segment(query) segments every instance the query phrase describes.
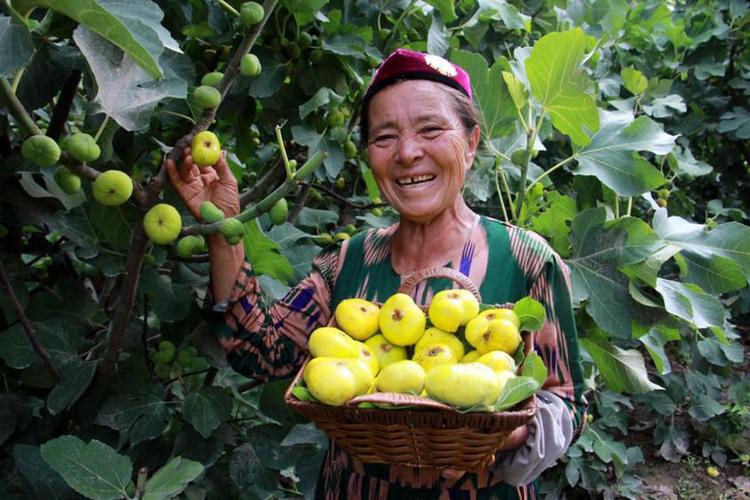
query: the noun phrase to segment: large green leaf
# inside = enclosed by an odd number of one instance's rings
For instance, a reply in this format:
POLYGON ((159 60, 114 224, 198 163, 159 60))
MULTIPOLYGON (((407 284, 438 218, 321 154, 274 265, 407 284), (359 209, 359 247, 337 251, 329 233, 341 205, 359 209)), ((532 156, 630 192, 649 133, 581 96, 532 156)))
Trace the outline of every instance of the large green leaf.
POLYGON ((185 398, 182 408, 183 413, 183 417, 187 422, 191 423, 197 432, 205 438, 208 438, 219 425, 230 416, 230 412, 232 407, 232 399, 230 394, 226 390, 213 386, 200 389, 199 391, 189 393, 185 398))
POLYGON ((431 5, 437 9, 440 13, 442 19, 445 23, 449 23, 457 19, 456 15, 455 10, 454 0, 425 0, 425 2, 431 5))
POLYGON ((77 437, 69 435, 65 435, 47 442, 41 446, 42 457, 72 488, 86 497, 99 500, 119 499, 127 496, 126 489, 131 479, 132 467, 130 459, 126 456, 120 455, 112 448, 96 440, 91 440, 88 444, 77 437))
POLYGON ((245 223, 246 231, 243 241, 247 257, 253 266, 256 273, 268 275, 287 284, 293 275, 293 270, 287 258, 279 252, 280 246, 265 235, 258 224, 257 218, 245 223))
MULTIPOLYGON (((68 360, 77 358, 77 351, 80 346, 80 339, 76 336, 66 332, 58 320, 34 323, 36 338, 58 367, 68 360)), ((17 369, 25 368, 36 362, 42 360, 34 350, 23 327, 19 324, 15 324, 4 331, 0 333, 0 356, 9 367, 17 369)))
POLYGON ((665 351, 664 347, 667 342, 679 340, 680 336, 679 330, 660 326, 655 326, 647 331, 646 333, 638 338, 646 348, 650 355, 660 375, 665 375, 671 372, 671 366, 669 358, 665 351))
POLYGON ((32 39, 27 27, 18 19, 4 16, 0 16, 0 77, 13 72, 24 65, 31 56, 34 50, 32 39))
POLYGON ((175 322, 185 319, 190 312, 192 304, 193 290, 191 286, 184 284, 173 283, 170 276, 160 274, 155 267, 151 266, 143 270, 142 278, 139 284, 139 290, 148 296, 151 306, 161 321, 168 322, 175 322))
POLYGON ((576 145, 587 145, 590 141, 589 134, 595 133, 599 128, 599 115, 593 97, 587 93, 590 81, 582 66, 586 44, 585 36, 580 27, 566 32, 549 33, 536 42, 530 57, 526 61, 525 67, 533 95, 542 105, 551 118, 554 127, 564 134, 569 136, 576 145))
POLYGON ((95 101, 105 113, 117 122, 124 129, 130 131, 140 130, 148 126, 150 117, 159 102, 168 97, 183 99, 187 94, 187 83, 179 77, 170 77, 160 80, 155 80, 119 49, 94 32, 79 26, 74 33, 74 39, 87 61, 96 80, 98 91, 95 101))
POLYGON ((318 13, 322 7, 326 5, 329 0, 282 0, 278 3, 286 8, 288 12, 293 13, 298 24, 303 25, 312 21, 316 13, 318 13))
POLYGON ((451 60, 467 71, 470 76, 477 104, 482 116, 486 136, 491 139, 509 133, 516 119, 516 111, 514 103, 502 75, 503 69, 499 61, 489 67, 484 57, 479 54, 460 50, 451 51, 451 60))
POLYGON ((572 256, 567 262, 572 271, 574 297, 579 301, 588 299, 586 310, 601 328, 622 338, 630 338, 631 316, 629 302, 628 280, 625 275, 618 271, 618 267, 641 262, 664 245, 645 222, 633 218, 625 217, 605 225, 606 213, 604 207, 582 211, 573 222, 571 235, 573 242, 572 256))
POLYGON ((641 150, 663 155, 671 152, 676 137, 665 133, 661 127, 644 115, 634 120, 632 114, 625 112, 609 112, 601 111, 602 129, 592 137, 591 143, 575 154, 578 164, 575 174, 594 176, 619 195, 624 197, 635 196, 660 186, 665 182, 663 175, 646 160, 636 153, 641 150))
POLYGON ((68 500, 76 494, 49 465, 42 458, 40 447, 24 444, 18 444, 13 447, 13 456, 17 470, 25 480, 29 487, 27 492, 31 498, 50 500, 68 500))
POLYGON ((172 459, 155 473, 146 483, 145 492, 142 500, 166 500, 171 499, 179 495, 189 483, 198 477, 204 471, 204 467, 201 463, 183 458, 178 456, 172 459))
MULTIPOLYGON (((155 47, 149 47, 154 53, 150 52, 144 44, 150 45, 154 43, 153 36, 158 43, 161 37, 151 31, 144 21, 156 20, 157 24, 163 18, 163 14, 156 4, 142 0, 127 3, 128 7, 117 9, 122 13, 126 13, 132 8, 150 6, 149 14, 145 16, 134 12, 137 18, 127 24, 104 7, 111 2, 98 0, 13 0, 11 4, 24 16, 35 8, 40 7, 52 9, 78 22, 116 46, 130 57, 153 78, 161 78, 163 75, 157 59, 163 48, 160 43, 155 47), (135 35, 132 29, 140 29, 140 36, 135 35)), ((112 6, 117 6, 119 2, 112 2, 112 6)))
POLYGON ((530 17, 519 12, 515 6, 503 0, 478 0, 479 8, 478 14, 484 19, 501 20, 509 29, 515 29, 530 30, 530 17))
POLYGON ((635 394, 664 389, 649 380, 643 357, 637 350, 623 350, 612 344, 605 341, 583 338, 580 342, 592 358, 610 390, 617 392, 626 392, 635 394))
POLYGON ((97 363, 91 361, 87 362, 74 359, 63 365, 60 371, 61 376, 60 381, 49 394, 47 398, 47 406, 51 414, 56 414, 68 407, 77 401, 89 386, 96 371, 97 363))
POLYGON ((169 419, 167 404, 164 400, 163 390, 161 386, 155 385, 135 394, 115 394, 101 406, 95 420, 97 424, 106 426, 116 430, 123 434, 129 433, 130 441, 134 444, 158 436, 165 428, 169 419))
POLYGON ((707 292, 716 293, 739 289, 738 276, 744 276, 745 281, 750 279, 750 227, 743 224, 732 222, 722 224, 710 230, 704 225, 690 222, 680 217, 674 216, 668 217, 666 209, 658 209, 654 215, 653 227, 663 240, 679 248, 688 266, 688 273, 682 277, 684 281, 694 282, 707 292), (734 261, 737 265, 733 266, 718 256, 734 261))
POLYGON ((292 127, 292 135, 295 142, 308 147, 308 158, 320 150, 327 154, 324 161, 326 177, 330 180, 336 179, 344 165, 345 159, 341 144, 324 134, 318 134, 314 129, 299 125, 292 127))
POLYGON ((657 282, 656 289, 663 297, 665 310, 670 313, 692 323, 698 328, 721 327, 724 322, 724 309, 720 301, 715 297, 704 292, 697 286, 659 278, 657 282))

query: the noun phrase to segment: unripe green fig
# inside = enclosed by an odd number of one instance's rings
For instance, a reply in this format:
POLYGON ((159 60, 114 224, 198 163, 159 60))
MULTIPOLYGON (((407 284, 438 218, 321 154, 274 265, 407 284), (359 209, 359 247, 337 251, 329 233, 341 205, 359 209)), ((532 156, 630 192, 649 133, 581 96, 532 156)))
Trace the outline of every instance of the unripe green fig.
POLYGON ((326 124, 330 127, 338 127, 344 124, 345 119, 342 113, 338 110, 331 110, 326 117, 326 124))
POLYGON ((263 6, 258 3, 250 1, 242 4, 240 10, 240 19, 242 24, 246 27, 251 27, 261 22, 265 14, 263 6))
POLYGON ((258 76, 262 71, 262 67, 258 57, 254 54, 249 53, 242 56, 240 63, 240 72, 243 76, 247 76, 251 77, 258 76))
POLYGON ((668 199, 670 195, 671 194, 669 189, 664 188, 659 190, 658 191, 658 196, 659 198, 668 199))
POLYGON ((269 217, 271 221, 274 225, 280 225, 287 221, 288 213, 288 206, 286 198, 281 198, 273 205, 269 211, 269 217))
POLYGON ((313 238, 316 243, 323 246, 328 246, 334 243, 334 238, 331 234, 327 233, 322 233, 317 236, 313 238))
POLYGON ((204 75, 201 80, 200 85, 203 86, 208 86, 216 88, 220 82, 223 77, 223 72, 211 72, 204 75))
POLYGON ((200 235, 188 235, 179 240, 176 247, 176 252, 178 256, 185 258, 189 257, 203 249, 205 245, 205 239, 200 235))
POLYGON ((343 176, 339 176, 336 181, 334 185, 334 186, 337 190, 341 190, 345 188, 346 186, 346 180, 343 176))
POLYGON ((197 349, 193 346, 189 346, 180 350, 177 356, 177 362, 181 367, 186 368, 190 367, 197 355, 197 349))
POLYGON ((346 224, 348 225, 344 226, 343 231, 350 235, 354 235, 357 231, 357 227, 353 224, 346 224))
POLYGON ((306 49, 311 45, 312 41, 312 37, 309 33, 305 32, 301 32, 298 37, 297 41, 301 49, 306 49))
POLYGON ((59 160, 61 152, 59 147, 55 140, 47 136, 41 135, 34 135, 25 140, 21 148, 22 156, 36 165, 41 168, 47 167, 53 165, 59 160))
POLYGON ((171 363, 174 359, 176 352, 175 346, 172 342, 167 340, 164 340, 159 343, 158 350, 158 360, 163 363, 171 363))
POLYGON ((291 41, 287 41, 284 45, 284 49, 286 53, 291 59, 295 60, 299 58, 301 54, 301 50, 299 46, 296 42, 291 41))
POLYGON ((221 103, 221 93, 214 87, 206 85, 201 85, 194 90, 194 95, 199 105, 203 108, 215 108, 221 103))
POLYGON ((347 159, 354 159, 358 153, 356 144, 352 140, 348 139, 344 144, 344 154, 347 159))
POLYGON ((59 166, 55 171, 54 176, 55 181, 64 193, 73 195, 81 190, 81 178, 75 173, 63 166, 59 166))
POLYGON ((225 216, 223 212, 210 201, 206 201, 201 204, 200 209, 200 214, 202 219, 205 224, 211 224, 223 220, 225 216))
POLYGON ((191 155, 195 163, 200 167, 206 167, 214 165, 221 158, 221 144, 217 136, 213 132, 205 130, 195 135, 191 143, 191 155))
POLYGON ((74 270, 79 274, 84 277, 93 278, 99 274, 99 269, 91 264, 85 262, 78 259, 75 259, 72 263, 74 270))
POLYGON ((228 243, 233 244, 238 244, 245 232, 245 226, 240 220, 232 217, 224 220, 220 228, 220 232, 228 243))
POLYGON ((99 158, 101 151, 95 140, 91 135, 83 133, 76 133, 67 139, 65 143, 65 148, 72 157, 81 162, 89 162, 94 161, 99 158))
POLYGON ((350 236, 348 233, 344 232, 339 232, 334 235, 334 239, 337 241, 342 241, 346 240, 350 238, 350 236))
POLYGON ((107 170, 99 175, 95 180, 92 187, 93 196, 100 204, 108 206, 117 206, 122 204, 128 200, 132 194, 133 188, 133 184, 129 175, 124 172, 117 170, 107 170))
POLYGON ((324 200, 322 195, 318 190, 314 188, 310 188, 307 192, 307 194, 308 198, 314 201, 320 201, 324 200))
POLYGON ((166 380, 169 379, 171 369, 170 365, 159 362, 155 364, 154 368, 154 372, 157 377, 162 380, 166 380))
POLYGON ((154 244, 161 245, 169 244, 177 238, 182 228, 182 223, 180 214, 173 206, 166 203, 159 203, 151 208, 145 215, 143 221, 143 226, 148 237, 154 244))
POLYGON ((310 57, 312 63, 316 64, 321 62, 324 56, 324 51, 320 49, 316 49, 311 52, 310 57))
POLYGON ((372 209, 371 208, 371 213, 377 217, 381 217, 383 214, 382 208, 376 207, 372 209))

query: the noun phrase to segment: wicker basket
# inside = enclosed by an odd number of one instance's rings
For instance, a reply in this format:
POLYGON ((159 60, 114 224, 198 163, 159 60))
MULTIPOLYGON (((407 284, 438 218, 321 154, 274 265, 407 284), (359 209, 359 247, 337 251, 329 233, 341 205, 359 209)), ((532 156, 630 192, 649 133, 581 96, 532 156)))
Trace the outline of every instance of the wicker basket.
MULTIPOLYGON (((534 395, 510 411, 494 412, 460 412, 447 405, 427 398, 393 393, 374 393, 353 398, 344 406, 332 406, 296 399, 291 390, 302 381, 302 373, 309 358, 292 381, 284 396, 286 403, 295 411, 306 417, 357 460, 364 463, 385 463, 419 467, 450 467, 462 470, 477 471, 485 468, 494 461, 494 456, 507 434, 531 420, 536 410, 536 402, 534 395), (392 409, 358 407, 363 403, 389 405, 392 409)), ((429 277, 446 277, 470 291, 481 301, 477 288, 466 276, 449 268, 434 268, 429 270, 411 274, 402 283, 399 292, 410 293, 418 283, 429 277)), ((524 344, 527 352, 533 341, 527 334, 524 344)))

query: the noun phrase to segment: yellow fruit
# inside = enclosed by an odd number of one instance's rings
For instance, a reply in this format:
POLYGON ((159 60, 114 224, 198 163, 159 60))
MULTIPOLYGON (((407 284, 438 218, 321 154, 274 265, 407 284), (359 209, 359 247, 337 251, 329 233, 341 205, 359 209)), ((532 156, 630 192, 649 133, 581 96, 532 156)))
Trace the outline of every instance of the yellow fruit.
POLYGON ((382 369, 375 381, 375 385, 378 391, 383 392, 389 392, 418 395, 422 393, 425 379, 425 370, 417 363, 410 360, 403 360, 391 364, 382 369))
POLYGON ((358 354, 357 359, 361 360, 367 364, 371 371, 373 376, 377 375, 380 369, 379 364, 377 358, 371 349, 364 343, 359 341, 353 340, 354 345, 358 348, 358 354))
POLYGON ((498 378, 491 368, 479 363, 441 365, 428 372, 425 379, 425 388, 428 394, 432 398, 460 408, 468 408, 480 406, 488 406, 495 403, 500 393, 500 383, 498 378))
POLYGON ((447 344, 441 343, 436 343, 427 348, 415 353, 412 360, 421 365, 425 372, 429 372, 436 367, 447 364, 457 364, 457 359, 452 350, 447 344))
POLYGON ((352 298, 341 301, 335 309, 335 318, 338 326, 356 340, 366 340, 377 332, 378 328, 378 315, 380 311, 379 307, 371 302, 364 299, 356 298, 352 298))
POLYGON ((477 361, 477 359, 482 355, 476 350, 472 350, 464 355, 460 360, 459 362, 462 363, 469 363, 477 361))
POLYGON ((342 405, 357 394, 357 390, 360 386, 355 376, 349 368, 345 360, 338 360, 318 363, 303 372, 304 380, 311 394, 319 401, 325 404, 336 406, 342 405))
POLYGON ((719 476, 720 475, 719 471, 716 467, 712 466, 708 466, 706 469, 706 472, 709 477, 715 478, 719 476))
POLYGON ((465 333, 467 341, 473 346, 482 354, 492 351, 497 350, 503 351, 509 354, 514 354, 521 342, 520 332, 514 323, 507 319, 496 319, 490 320, 480 315, 469 322, 466 327, 465 333))
POLYGON ((511 379, 516 378, 516 376, 513 372, 509 371, 500 371, 496 373, 496 377, 498 381, 500 389, 499 388, 499 393, 501 393, 507 383, 511 379))
POLYGON ((395 345, 390 343, 382 334, 378 334, 371 337, 364 342, 371 349, 378 361, 379 366, 381 370, 393 363, 407 359, 407 351, 405 347, 395 345))
POLYGON ((414 302, 410 296, 402 293, 397 293, 388 298, 381 308, 378 319, 380 330, 390 343, 400 346, 412 345, 423 335, 426 322, 426 318, 423 312, 414 302))
POLYGON ((191 143, 191 154, 194 162, 200 167, 212 166, 218 161, 221 156, 221 144, 217 136, 212 131, 202 131, 195 135, 191 143))
POLYGON ((441 329, 450 332, 455 332, 459 326, 465 325, 470 320, 474 318, 479 312, 479 303, 472 293, 467 290, 461 289, 444 290, 436 294, 433 298, 428 312, 431 323, 441 329))
POLYGON ((520 329, 520 319, 512 309, 504 308, 496 308, 492 309, 488 309, 478 314, 484 318, 491 320, 496 319, 505 319, 509 320, 514 323, 516 327, 520 329))
POLYGON ((463 358, 465 349, 463 344, 459 338, 455 335, 434 327, 426 329, 423 335, 415 345, 415 353, 427 348, 428 348, 437 343, 442 343, 448 345, 453 353, 456 359, 459 360, 463 358))
POLYGON ((346 358, 350 357, 355 358, 359 357, 360 349, 348 335, 339 329, 331 327, 321 327, 312 332, 308 341, 308 347, 313 357, 325 357, 346 358))
POLYGON ((129 199, 132 194, 133 188, 133 183, 129 175, 124 172, 117 170, 107 170, 96 177, 92 187, 92 193, 97 202, 103 205, 110 206, 116 206, 120 205, 129 199))
POLYGON ((370 366, 363 359, 347 358, 340 359, 345 363, 354 376, 357 384, 355 391, 355 395, 361 395, 369 393, 374 384, 375 376, 370 366))
POLYGON ((154 244, 161 245, 165 245, 170 243, 178 237, 182 228, 182 222, 179 212, 172 206, 166 203, 161 203, 152 207, 145 215, 143 220, 143 224, 145 231, 149 238, 154 244))
POLYGON ((513 372, 515 370, 516 366, 514 359, 508 354, 502 351, 492 351, 480 356, 477 360, 477 362, 487 365, 496 372, 507 371, 513 372))

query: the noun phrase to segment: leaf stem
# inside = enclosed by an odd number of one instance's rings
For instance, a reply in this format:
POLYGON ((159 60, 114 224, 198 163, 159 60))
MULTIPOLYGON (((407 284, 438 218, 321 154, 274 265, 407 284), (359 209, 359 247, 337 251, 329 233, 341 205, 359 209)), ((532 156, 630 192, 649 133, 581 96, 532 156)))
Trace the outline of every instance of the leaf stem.
POLYGON ((104 119, 100 125, 94 137, 94 142, 98 142, 99 139, 109 121, 109 115, 105 114, 105 118, 104 119))
POLYGON ((44 133, 41 130, 36 124, 18 99, 7 81, 4 77, 0 77, 0 94, 5 101, 11 114, 17 119, 19 124, 25 131, 27 136, 34 135, 40 135, 44 133))
POLYGON ((274 130, 281 155, 287 176, 287 179, 293 179, 294 173, 291 168, 284 144, 283 138, 281 134, 281 127, 278 125, 276 125, 274 130))
POLYGON ((536 178, 529 183, 525 190, 528 192, 534 184, 549 176, 553 172, 574 160, 576 157, 575 155, 571 155, 571 156, 561 161, 541 174, 536 178))
POLYGON ((499 162, 496 162, 495 169, 496 171, 494 176, 495 186, 497 193, 501 210, 503 214, 503 218, 506 223, 510 223, 507 211, 503 202, 502 197, 502 192, 498 181, 498 177, 502 176, 504 182, 505 180, 504 173, 501 166, 500 167, 499 162))
POLYGON ((229 4, 224 0, 216 0, 217 3, 223 8, 227 11, 235 16, 239 17, 241 15, 240 14, 233 6, 229 4))
POLYGON ((519 182, 519 192, 516 201, 514 220, 516 224, 518 224, 526 192, 526 183, 528 172, 528 165, 532 155, 533 149, 545 116, 544 110, 542 110, 529 138, 526 147, 526 152, 523 159, 521 167, 521 178, 519 182))
POLYGON ((11 88, 14 94, 16 93, 22 77, 24 73, 25 69, 26 68, 21 68, 16 74, 14 77, 11 88))

